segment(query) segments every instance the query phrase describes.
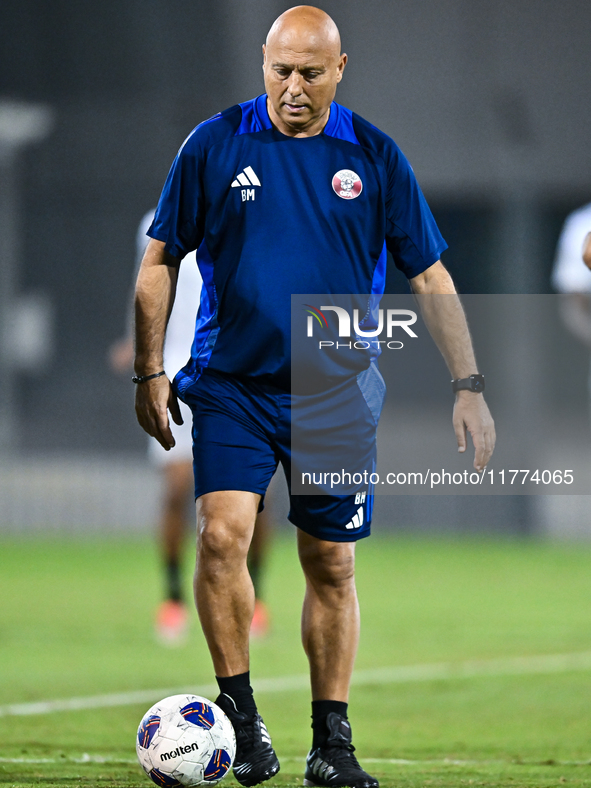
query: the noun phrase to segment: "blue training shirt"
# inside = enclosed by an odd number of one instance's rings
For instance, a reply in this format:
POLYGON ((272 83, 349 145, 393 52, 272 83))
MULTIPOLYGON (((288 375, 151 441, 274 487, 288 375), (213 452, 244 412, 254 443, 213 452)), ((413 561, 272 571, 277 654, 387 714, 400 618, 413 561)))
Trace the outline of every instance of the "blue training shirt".
POLYGON ((203 367, 240 377, 254 377, 289 391, 290 383, 290 294, 305 293, 352 293, 381 295, 384 291, 387 250, 392 253, 396 266, 410 279, 436 262, 446 247, 408 161, 392 139, 365 120, 334 101, 323 133, 312 137, 286 137, 271 124, 264 95, 231 108, 198 125, 183 144, 170 170, 148 235, 165 243, 166 251, 180 259, 195 248, 203 284, 191 359, 174 381, 180 396, 199 376, 203 367))

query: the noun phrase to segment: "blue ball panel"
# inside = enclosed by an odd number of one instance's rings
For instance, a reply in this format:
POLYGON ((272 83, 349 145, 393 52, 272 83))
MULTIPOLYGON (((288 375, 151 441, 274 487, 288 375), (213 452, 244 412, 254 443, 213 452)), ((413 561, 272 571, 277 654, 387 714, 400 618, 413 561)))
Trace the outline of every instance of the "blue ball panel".
POLYGON ((214 713, 211 707, 204 703, 200 702, 194 702, 196 703, 191 703, 181 708, 180 713, 186 720, 198 726, 209 729, 214 725, 215 721, 214 713))
POLYGON ((157 769, 152 769, 149 774, 149 775, 153 782, 160 786, 164 788, 178 788, 182 784, 172 777, 161 772, 157 769))
POLYGON ((138 744, 145 749, 149 747, 151 742, 159 727, 161 719, 159 716, 153 715, 143 719, 138 730, 138 744))
POLYGON ((222 778, 226 773, 230 767, 231 763, 231 759, 228 753, 222 749, 216 749, 213 754, 211 759, 204 772, 204 780, 209 781, 216 781, 222 778))

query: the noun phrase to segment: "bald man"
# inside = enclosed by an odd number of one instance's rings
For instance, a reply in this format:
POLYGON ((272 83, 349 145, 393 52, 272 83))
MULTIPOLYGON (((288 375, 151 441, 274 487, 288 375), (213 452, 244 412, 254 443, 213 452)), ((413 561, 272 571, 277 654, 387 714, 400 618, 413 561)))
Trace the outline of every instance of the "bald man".
MULTIPOLYGON (((238 741, 234 773, 241 785, 252 786, 275 775, 280 766, 253 696, 249 671, 249 629, 255 599, 246 561, 256 516, 275 468, 281 461, 290 485, 291 447, 290 301, 292 293, 383 294, 388 249, 417 294, 449 294, 449 299, 427 299, 424 314, 455 380, 454 426, 460 451, 465 450, 467 430, 475 443, 475 467, 484 469, 494 446, 494 425, 482 396, 483 380, 478 372, 466 323, 451 280, 439 258, 446 247, 405 157, 389 137, 333 100, 347 62, 336 25, 326 13, 307 5, 286 10, 273 24, 263 48, 265 94, 227 110, 200 124, 181 146, 164 187, 137 282, 136 305, 136 413, 143 428, 166 448, 174 445, 167 414, 179 423, 178 397, 192 408, 198 537, 194 596, 220 689, 217 702, 232 720, 238 741), (171 384, 162 371, 162 347, 180 260, 195 248, 204 283, 191 358, 171 384)), ((304 776, 304 785, 374 788, 379 783, 362 769, 354 756, 348 714, 349 687, 359 636, 359 612, 354 579, 355 542, 369 534, 372 505, 371 488, 349 495, 290 495, 290 521, 296 526, 299 557, 306 581, 301 637, 310 664, 313 738, 304 776)), ((369 463, 375 458, 375 433, 385 387, 372 352, 359 354, 360 370, 339 370, 337 385, 326 393, 335 409, 351 406, 357 417, 369 463)))

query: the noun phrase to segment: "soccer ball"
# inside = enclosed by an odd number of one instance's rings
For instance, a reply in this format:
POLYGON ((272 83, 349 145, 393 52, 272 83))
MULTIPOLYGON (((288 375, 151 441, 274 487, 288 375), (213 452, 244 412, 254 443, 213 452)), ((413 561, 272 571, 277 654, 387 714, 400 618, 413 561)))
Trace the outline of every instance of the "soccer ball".
POLYGON ((214 785, 222 779, 232 766, 236 748, 234 728, 226 715, 217 705, 202 697, 186 694, 166 698, 152 706, 145 715, 138 728, 136 748, 139 761, 145 772, 157 785, 170 788, 181 786, 214 785))

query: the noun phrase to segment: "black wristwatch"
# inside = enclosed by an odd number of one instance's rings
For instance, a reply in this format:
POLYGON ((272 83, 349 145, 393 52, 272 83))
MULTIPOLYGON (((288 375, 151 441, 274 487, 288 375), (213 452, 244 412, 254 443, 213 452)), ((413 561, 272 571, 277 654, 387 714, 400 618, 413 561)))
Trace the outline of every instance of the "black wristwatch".
POLYGON ((452 390, 455 393, 461 390, 467 390, 476 393, 482 393, 485 389, 485 380, 483 375, 479 374, 472 374, 468 378, 451 380, 452 390))

